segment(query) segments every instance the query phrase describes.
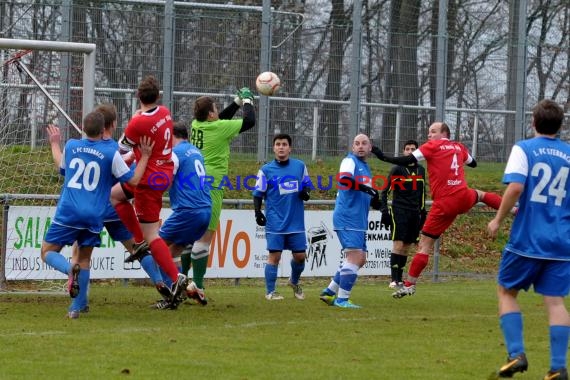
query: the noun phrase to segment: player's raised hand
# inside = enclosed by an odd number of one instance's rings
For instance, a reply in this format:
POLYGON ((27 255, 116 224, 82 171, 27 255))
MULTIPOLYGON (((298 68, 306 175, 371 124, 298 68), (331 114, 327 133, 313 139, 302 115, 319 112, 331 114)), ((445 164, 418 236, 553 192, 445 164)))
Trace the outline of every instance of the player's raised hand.
POLYGON ((59 127, 58 127, 54 125, 48 125, 46 129, 48 134, 48 139, 51 145, 52 144, 57 144, 59 145, 61 141, 61 136, 59 127))
POLYGON ((243 87, 238 91, 237 95, 243 103, 246 103, 253 104, 254 96, 251 90, 247 87, 243 87))
POLYGON ((155 141, 153 140, 148 136, 142 136, 140 140, 139 145, 141 152, 142 155, 145 156, 150 157, 151 153, 152 155, 152 150, 155 144, 155 141))

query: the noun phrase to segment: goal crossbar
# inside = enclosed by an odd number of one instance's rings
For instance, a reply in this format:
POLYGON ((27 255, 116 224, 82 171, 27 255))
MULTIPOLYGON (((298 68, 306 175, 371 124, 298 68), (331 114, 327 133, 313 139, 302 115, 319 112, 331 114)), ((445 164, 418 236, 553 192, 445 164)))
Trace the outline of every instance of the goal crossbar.
POLYGON ((96 44, 53 41, 28 40, 22 39, 12 39, 0 38, 0 49, 20 49, 37 50, 67 52, 75 52, 84 54, 83 81, 83 93, 82 114, 85 115, 93 109, 94 101, 95 66, 96 62, 95 58, 96 48, 96 44))

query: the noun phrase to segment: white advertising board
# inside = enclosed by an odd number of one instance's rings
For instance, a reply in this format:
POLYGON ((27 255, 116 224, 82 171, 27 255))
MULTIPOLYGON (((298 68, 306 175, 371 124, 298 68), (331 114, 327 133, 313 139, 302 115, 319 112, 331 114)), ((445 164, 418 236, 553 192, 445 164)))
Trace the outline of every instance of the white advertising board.
MULTIPOLYGON (((267 257, 265 234, 264 228, 256 225, 252 210, 223 210, 219 226, 211 246, 206 278, 264 278, 264 267, 267 257)), ((7 280, 26 280, 65 279, 64 275, 43 263, 40 257, 41 243, 53 217, 55 207, 36 207, 10 206, 8 217, 5 272, 7 280)), ((302 276, 332 276, 338 267, 341 259, 341 249, 339 241, 332 227, 332 211, 305 211, 305 223, 307 231, 307 256, 305 270, 302 276)), ((140 263, 125 264, 123 259, 127 256, 121 243, 113 241, 103 230, 101 247, 94 250, 91 265, 91 279, 120 278, 145 278, 146 274, 140 267, 140 263)), ((390 275, 389 258, 392 247, 388 231, 380 226, 380 213, 371 210, 367 235, 368 256, 366 265, 359 271, 360 275, 390 275)), ((279 272, 279 277, 287 277, 290 273, 290 253, 285 251, 282 256, 279 272)), ((163 221, 171 214, 171 209, 163 209, 161 215, 163 221)), ((71 249, 67 246, 61 253, 70 258, 71 249)))

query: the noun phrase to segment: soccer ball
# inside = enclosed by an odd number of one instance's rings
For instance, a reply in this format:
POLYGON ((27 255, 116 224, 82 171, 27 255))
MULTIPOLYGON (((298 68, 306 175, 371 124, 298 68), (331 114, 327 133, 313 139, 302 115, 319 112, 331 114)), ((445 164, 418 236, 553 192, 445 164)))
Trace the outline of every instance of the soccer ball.
POLYGON ((269 71, 259 74, 256 80, 256 87, 258 92, 264 95, 269 96, 275 95, 278 91, 280 87, 281 82, 279 77, 274 73, 269 71))

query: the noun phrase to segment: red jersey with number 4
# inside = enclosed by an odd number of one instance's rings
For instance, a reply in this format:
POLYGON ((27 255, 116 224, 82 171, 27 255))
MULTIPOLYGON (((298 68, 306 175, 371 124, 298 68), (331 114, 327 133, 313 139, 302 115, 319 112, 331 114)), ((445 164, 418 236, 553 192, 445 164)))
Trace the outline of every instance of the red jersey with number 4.
POLYGON ((154 142, 153 150, 140 184, 143 185, 148 183, 148 178, 152 173, 161 172, 165 173, 171 179, 174 166, 171 156, 172 152, 172 146, 173 124, 170 112, 166 107, 158 106, 149 111, 134 115, 129 122, 125 131, 125 136, 134 147, 135 158, 138 162, 141 156, 141 152, 138 145, 142 136, 149 136, 154 142))
POLYGON ((463 166, 466 161, 470 160, 470 155, 467 149, 463 144, 445 139, 431 140, 421 146, 413 153, 416 157, 421 159, 421 155, 427 162, 427 166, 431 193, 433 201, 443 197, 451 196, 462 191, 467 188, 463 166))

